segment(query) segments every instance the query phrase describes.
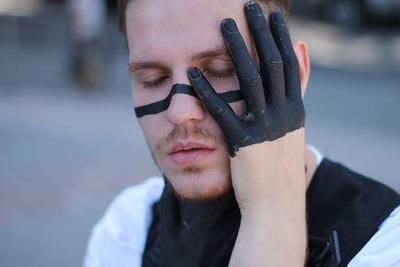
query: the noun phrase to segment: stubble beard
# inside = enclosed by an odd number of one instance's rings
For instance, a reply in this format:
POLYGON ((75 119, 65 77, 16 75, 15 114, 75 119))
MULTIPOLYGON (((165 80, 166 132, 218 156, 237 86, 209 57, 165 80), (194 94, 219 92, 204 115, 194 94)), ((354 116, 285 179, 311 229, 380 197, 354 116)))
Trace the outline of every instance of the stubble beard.
MULTIPOLYGON (((195 126, 188 128, 189 127, 176 126, 173 131, 159 141, 153 150, 149 145, 152 157, 156 165, 163 174, 165 180, 171 187, 178 198, 186 202, 203 202, 207 203, 222 198, 231 193, 232 189, 232 185, 229 186, 222 191, 212 187, 207 194, 201 194, 196 197, 188 197, 176 190, 173 185, 170 178, 166 176, 164 171, 158 162, 155 155, 160 155, 165 147, 171 146, 176 143, 178 139, 185 139, 189 138, 198 141, 204 141, 216 147, 224 149, 228 155, 228 151, 225 140, 221 132, 220 135, 212 133, 206 129, 195 126)), ((205 171, 206 167, 194 163, 193 165, 181 167, 176 174, 188 176, 188 179, 193 179, 193 176, 201 175, 205 171)), ((230 177, 226 178, 230 180, 230 177)))

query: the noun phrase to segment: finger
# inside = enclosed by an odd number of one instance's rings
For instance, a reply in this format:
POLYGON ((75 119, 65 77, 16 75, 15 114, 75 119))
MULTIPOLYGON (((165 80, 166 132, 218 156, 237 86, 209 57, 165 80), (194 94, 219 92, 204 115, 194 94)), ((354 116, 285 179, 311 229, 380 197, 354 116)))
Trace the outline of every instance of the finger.
POLYGON ((284 68, 285 80, 286 96, 289 98, 301 100, 301 94, 300 77, 299 66, 297 58, 293 48, 289 33, 285 23, 280 13, 272 13, 270 16, 271 30, 278 48, 280 52, 283 62, 284 68))
POLYGON ((284 100, 285 92, 285 80, 282 59, 273 37, 271 33, 270 28, 264 16, 261 8, 257 2, 249 2, 245 7, 246 18, 256 46, 257 52, 260 62, 260 71, 264 86, 265 94, 269 103, 274 104, 280 103, 284 100))
POLYGON ((217 123, 223 132, 227 141, 228 145, 232 145, 238 140, 242 140, 244 135, 244 131, 242 123, 232 109, 215 91, 207 80, 202 74, 198 68, 191 68, 189 71, 189 78, 193 87, 201 101, 207 110, 217 123))
POLYGON ((222 21, 221 26, 225 42, 235 67, 240 86, 243 92, 244 98, 246 102, 248 112, 256 115, 261 115, 265 114, 266 105, 265 104, 265 98, 261 78, 250 56, 243 39, 238 29, 234 20, 229 18, 222 21))
POLYGON ((305 113, 301 95, 300 74, 298 61, 291 42, 289 33, 282 16, 278 13, 274 13, 270 15, 271 23, 271 30, 281 54, 284 64, 286 94, 288 101, 288 131, 290 132, 295 130, 304 126, 305 117, 305 113))
POLYGON ((189 78, 191 82, 194 89, 199 97, 201 101, 208 111, 213 117, 224 132, 228 133, 233 130, 237 130, 241 128, 241 124, 240 120, 231 108, 215 91, 207 80, 202 74, 198 68, 191 68, 189 71, 189 78))

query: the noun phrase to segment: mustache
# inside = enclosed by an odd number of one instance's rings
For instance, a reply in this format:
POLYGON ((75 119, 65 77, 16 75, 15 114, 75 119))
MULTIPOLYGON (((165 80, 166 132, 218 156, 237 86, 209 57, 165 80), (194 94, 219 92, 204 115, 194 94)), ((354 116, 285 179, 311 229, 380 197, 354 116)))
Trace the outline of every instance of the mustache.
POLYGON ((226 143, 223 134, 215 134, 207 130, 208 129, 201 128, 195 125, 196 126, 190 127, 176 126, 172 132, 168 134, 165 138, 161 139, 156 145, 156 150, 161 150, 165 147, 167 147, 176 143, 178 139, 185 139, 192 138, 197 141, 205 141, 210 142, 214 145, 218 145, 226 147, 226 143))

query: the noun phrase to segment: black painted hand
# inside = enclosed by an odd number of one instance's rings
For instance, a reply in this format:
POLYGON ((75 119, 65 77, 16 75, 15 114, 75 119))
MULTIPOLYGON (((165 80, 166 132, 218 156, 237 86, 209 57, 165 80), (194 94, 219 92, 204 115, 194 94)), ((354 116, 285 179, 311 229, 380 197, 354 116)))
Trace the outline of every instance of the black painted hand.
POLYGON ((258 71, 250 55, 233 19, 226 19, 221 23, 221 27, 226 45, 234 63, 241 90, 247 105, 247 111, 239 118, 225 101, 220 98, 198 68, 190 68, 189 73, 189 78, 195 90, 202 102, 221 128, 225 137, 232 157, 240 148, 267 141, 272 141, 284 136, 288 133, 304 126, 305 114, 302 101, 298 61, 292 46, 289 34, 283 19, 279 13, 273 13, 270 17, 271 26, 269 27, 258 4, 247 4, 245 10, 247 21, 255 42, 260 63, 260 71, 258 71))

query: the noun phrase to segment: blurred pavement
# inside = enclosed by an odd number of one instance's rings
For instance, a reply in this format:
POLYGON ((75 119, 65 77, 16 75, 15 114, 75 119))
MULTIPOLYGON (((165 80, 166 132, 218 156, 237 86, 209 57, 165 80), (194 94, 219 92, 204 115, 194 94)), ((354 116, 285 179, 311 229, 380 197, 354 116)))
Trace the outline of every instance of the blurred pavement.
MULTIPOLYGON (((152 160, 132 109, 129 78, 125 71, 127 56, 122 38, 117 31, 115 22, 111 21, 106 25, 103 46, 105 53, 105 68, 100 89, 89 91, 76 87, 68 77, 68 41, 66 34, 65 13, 56 6, 52 6, 33 19, 0 18, 0 239, 0 266, 14 267, 18 266, 80 266, 91 228, 99 219, 114 196, 126 187, 137 183, 150 176, 160 174, 152 160)), ((330 26, 312 22, 293 20, 291 24, 292 32, 296 37, 308 41, 313 64, 310 83, 305 100, 307 114, 306 129, 308 142, 316 146, 324 155, 341 162, 357 171, 389 184, 400 192, 399 170, 400 148, 399 134, 400 96, 400 71, 399 32, 376 32, 354 36, 339 32, 330 26)))

